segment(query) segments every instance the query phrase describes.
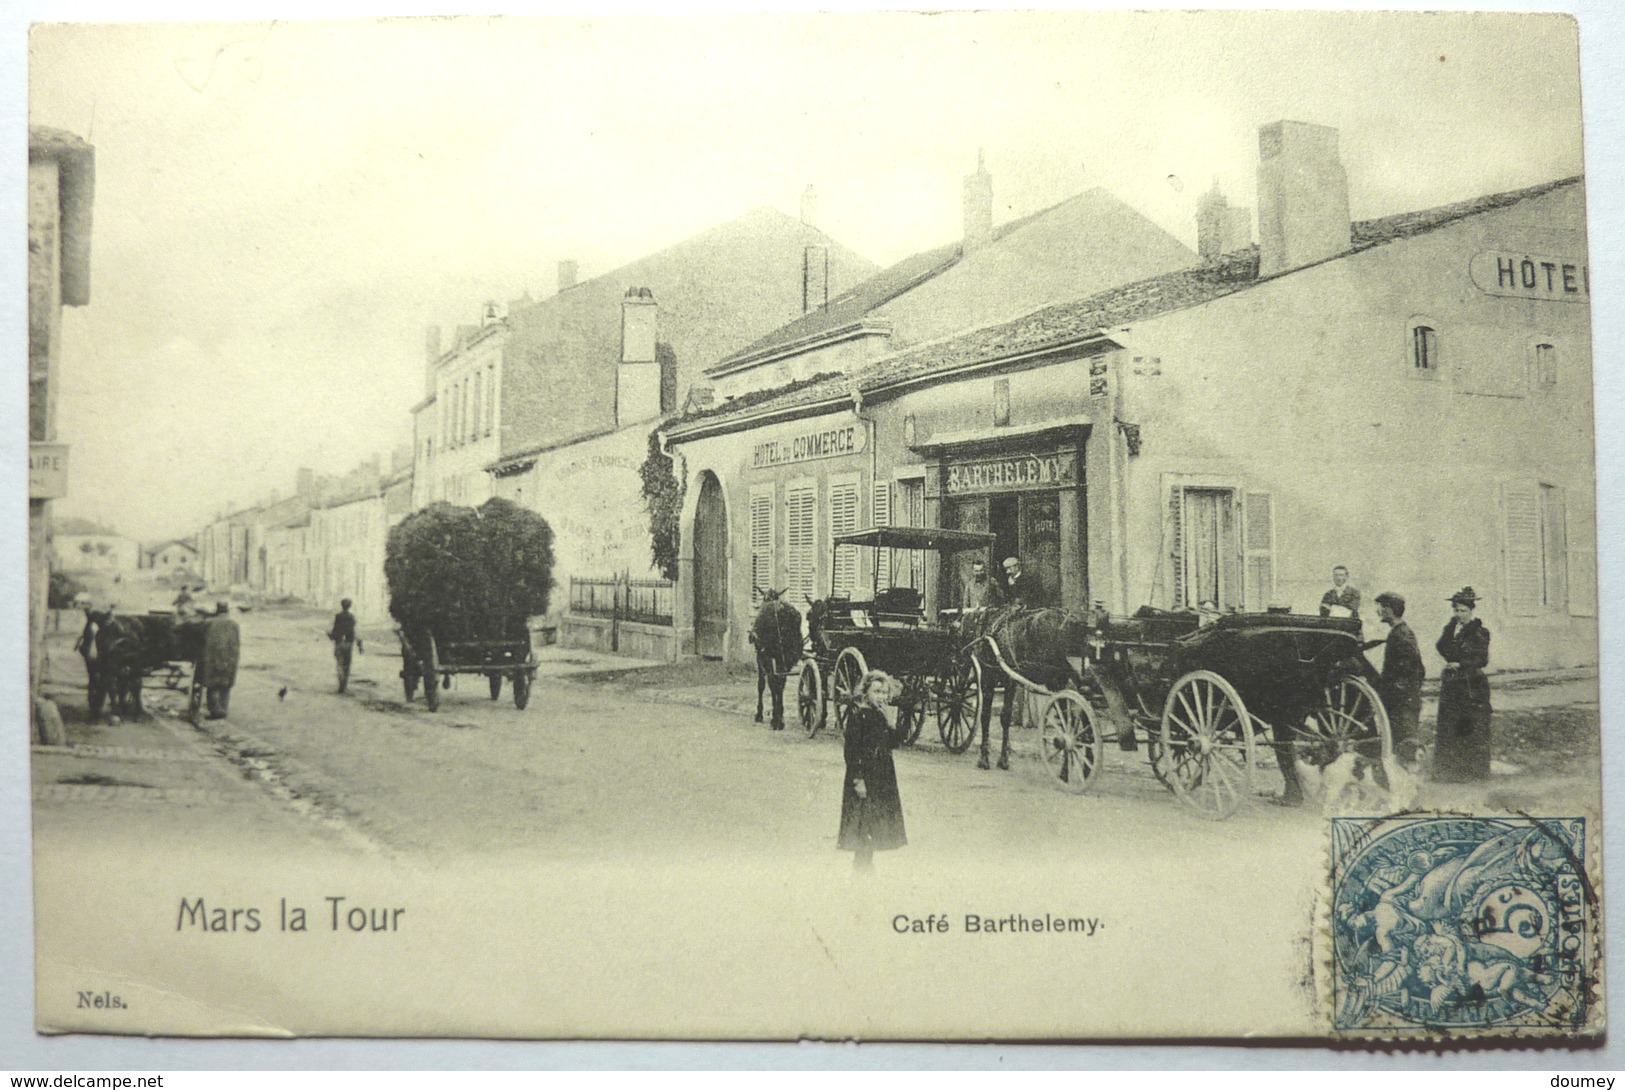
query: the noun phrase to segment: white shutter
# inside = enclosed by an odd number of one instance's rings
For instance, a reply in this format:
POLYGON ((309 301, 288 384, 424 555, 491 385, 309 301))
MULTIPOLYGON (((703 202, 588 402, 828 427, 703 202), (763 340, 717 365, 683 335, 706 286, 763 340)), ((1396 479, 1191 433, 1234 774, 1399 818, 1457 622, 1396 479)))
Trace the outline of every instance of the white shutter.
MULTIPOLYGON (((890 482, 883 479, 876 479, 873 483, 872 496, 873 526, 890 526, 892 518, 891 512, 892 502, 890 482)), ((876 549, 873 562, 879 565, 876 584, 877 589, 888 589, 892 584, 893 568, 898 558, 895 550, 884 550, 876 549)))
POLYGON ((1502 484, 1502 539, 1503 575, 1506 606, 1509 614, 1516 616, 1538 615, 1542 610, 1545 585, 1545 577, 1542 550, 1542 518, 1539 486, 1528 481, 1508 482, 1502 484))
POLYGON ((786 491, 786 526, 787 578, 792 599, 799 608, 808 600, 819 597, 815 579, 815 531, 816 485, 809 483, 787 486, 786 491))
MULTIPOLYGON (((832 539, 836 535, 849 533, 857 530, 858 500, 858 481, 831 482, 829 514, 832 539)), ((835 568, 832 574, 832 593, 837 596, 851 597, 856 583, 857 567, 857 549, 847 547, 839 550, 834 559, 835 568)))
POLYGON ((1568 610, 1573 616, 1597 616, 1596 534, 1594 498, 1588 484, 1569 492, 1567 510, 1568 610))
POLYGON ((1274 529, 1273 502, 1271 494, 1262 492, 1246 492, 1244 518, 1244 609, 1255 612, 1262 612, 1274 601, 1274 529))
POLYGON ((752 488, 750 499, 750 537, 752 590, 751 595, 752 608, 758 608, 773 579, 773 514, 774 504, 773 485, 752 488))

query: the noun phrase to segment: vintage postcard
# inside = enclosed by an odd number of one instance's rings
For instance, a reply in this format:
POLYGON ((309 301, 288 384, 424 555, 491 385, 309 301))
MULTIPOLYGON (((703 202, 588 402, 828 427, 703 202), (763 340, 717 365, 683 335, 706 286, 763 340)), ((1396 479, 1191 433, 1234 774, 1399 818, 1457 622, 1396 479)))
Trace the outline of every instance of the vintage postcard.
POLYGON ((28 67, 29 659, 37 1030, 49 1034, 729 1039, 1482 1041, 1531 1046, 1600 1039, 1605 1027, 1592 334, 1577 21, 1559 13, 901 13, 34 25, 28 67))

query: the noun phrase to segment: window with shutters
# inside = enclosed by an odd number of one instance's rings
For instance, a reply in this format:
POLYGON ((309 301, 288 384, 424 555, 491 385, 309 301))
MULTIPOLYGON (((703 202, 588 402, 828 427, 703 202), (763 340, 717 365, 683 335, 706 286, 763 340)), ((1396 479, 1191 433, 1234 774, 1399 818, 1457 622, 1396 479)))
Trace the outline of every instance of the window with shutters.
POLYGON ((472 419, 471 438, 478 438, 480 434, 480 419, 482 415, 484 396, 484 373, 477 371, 473 377, 473 395, 471 405, 471 415, 472 419))
MULTIPOLYGON (((898 480, 895 485, 896 499, 893 517, 898 525, 922 528, 925 524, 924 477, 898 480)), ((898 555, 894 568, 894 585, 905 585, 924 592, 925 587, 925 569, 927 554, 920 551, 902 551, 898 555)))
POLYGON ((485 435, 489 436, 493 433, 496 408, 497 392, 495 369, 495 364, 490 364, 487 369, 487 399, 485 409, 485 424, 484 429, 485 435))
POLYGON ((1165 585, 1159 575, 1158 586, 1169 585, 1171 608, 1195 608, 1204 604, 1221 611, 1237 610, 1264 611, 1271 603, 1275 593, 1275 545, 1273 499, 1271 493, 1245 489, 1235 480, 1174 477, 1167 480, 1168 513, 1165 528, 1166 555, 1171 577, 1165 585))
POLYGON ((1553 344, 1544 342, 1533 345, 1531 363, 1531 382, 1537 389, 1554 387, 1557 382, 1557 350, 1553 344))
POLYGON ((1274 524, 1272 496, 1268 493, 1247 491, 1244 500, 1244 608, 1256 612, 1265 610, 1274 601, 1274 524))
POLYGON ((799 605, 808 600, 820 597, 816 582, 816 483, 811 481, 797 481, 786 486, 785 497, 786 577, 791 599, 799 605))
MULTIPOLYGON (((875 479, 872 489, 872 526, 892 526, 892 483, 884 479, 875 479)), ((907 551, 875 549, 872 562, 878 566, 874 584, 877 590, 883 590, 895 585, 895 568, 907 551)))
MULTIPOLYGON (((832 541, 835 535, 850 533, 858 529, 859 483, 855 477, 832 479, 830 483, 829 522, 832 541)), ((832 593, 836 596, 852 597, 857 580, 858 549, 845 546, 836 552, 832 577, 832 593)))
POLYGON ((1515 616, 1535 616, 1568 609, 1568 519, 1563 488, 1533 481, 1514 481, 1502 485, 1502 544, 1506 611, 1515 616))
POLYGON ((1421 378, 1438 378, 1441 366, 1439 335, 1435 323, 1431 318, 1415 317, 1408 324, 1409 357, 1413 376, 1421 378))
POLYGON ((774 487, 769 484, 752 487, 750 495, 750 566, 752 586, 751 599, 753 609, 760 606, 767 590, 771 589, 774 576, 773 565, 773 533, 774 487))

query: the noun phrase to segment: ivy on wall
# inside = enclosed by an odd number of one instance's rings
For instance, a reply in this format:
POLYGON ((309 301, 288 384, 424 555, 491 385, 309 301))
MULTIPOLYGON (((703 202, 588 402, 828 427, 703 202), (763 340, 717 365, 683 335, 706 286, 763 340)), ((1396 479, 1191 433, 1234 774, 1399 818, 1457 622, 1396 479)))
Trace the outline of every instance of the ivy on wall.
POLYGON ((665 579, 676 580, 680 541, 680 521, 684 490, 675 473, 674 459, 661 450, 660 434, 658 428, 649 435, 647 455, 639 470, 642 492, 648 514, 652 562, 665 579))

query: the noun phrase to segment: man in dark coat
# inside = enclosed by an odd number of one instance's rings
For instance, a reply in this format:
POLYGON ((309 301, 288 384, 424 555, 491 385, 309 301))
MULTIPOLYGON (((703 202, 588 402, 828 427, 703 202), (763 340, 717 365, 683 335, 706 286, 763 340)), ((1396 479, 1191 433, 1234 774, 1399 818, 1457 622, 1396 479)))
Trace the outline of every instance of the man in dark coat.
POLYGON ((335 616, 327 636, 333 644, 338 681, 338 692, 345 693, 352 662, 353 651, 358 643, 355 616, 351 611, 352 600, 344 597, 341 601, 341 609, 335 616))
POLYGON ((226 718, 229 710, 230 691, 235 682, 239 662, 240 646, 240 632, 237 624, 229 615, 229 604, 224 601, 217 603, 215 614, 204 625, 201 673, 207 704, 207 717, 212 720, 226 718))
POLYGON ((1490 774, 1492 712, 1488 680, 1484 671, 1488 664, 1491 633, 1474 615, 1478 598, 1472 587, 1465 587, 1450 598, 1454 614, 1435 646, 1446 662, 1441 681, 1433 777, 1438 782, 1456 783, 1487 779, 1490 774))
POLYGON ((1361 602, 1361 595, 1358 589, 1349 584, 1349 571, 1344 565, 1338 565, 1332 569, 1333 586, 1323 594, 1320 606, 1320 616, 1334 616, 1334 610, 1346 610, 1348 613, 1336 613, 1335 616, 1346 616, 1358 618, 1361 602))
POLYGON ((1026 608, 1031 608, 1037 606, 1037 597, 1036 588, 1031 577, 1023 574, 1021 562, 1018 557, 1009 557, 1004 560, 1005 583, 1003 589, 1003 601, 1011 605, 1026 608))
POLYGON ((1415 635, 1404 619, 1405 599, 1395 592, 1385 591, 1375 598, 1380 621, 1391 627, 1386 643, 1380 683, 1382 701, 1389 715, 1392 740, 1395 751, 1401 761, 1408 763, 1415 760, 1421 701, 1421 686, 1426 672, 1415 635))

